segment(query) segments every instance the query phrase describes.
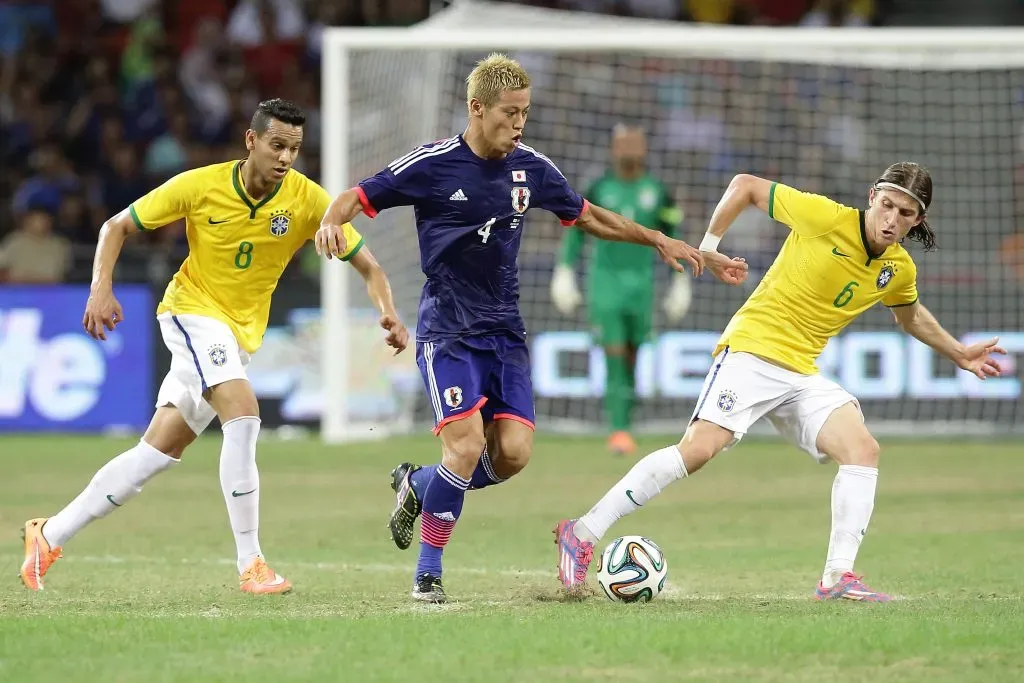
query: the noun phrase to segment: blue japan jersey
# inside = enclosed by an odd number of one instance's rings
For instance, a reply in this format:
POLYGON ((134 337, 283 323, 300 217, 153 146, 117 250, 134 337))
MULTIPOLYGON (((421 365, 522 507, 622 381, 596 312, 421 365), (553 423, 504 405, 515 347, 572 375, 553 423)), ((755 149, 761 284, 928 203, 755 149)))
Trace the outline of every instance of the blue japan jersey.
POLYGON ((543 208, 555 214, 566 227, 574 224, 584 210, 586 201, 570 187, 562 174, 548 158, 522 143, 503 159, 486 160, 475 155, 460 135, 415 149, 357 186, 364 213, 371 218, 378 212, 395 206, 414 206, 422 269, 427 279, 421 297, 418 316, 417 339, 423 341, 505 332, 526 336, 518 305, 519 292, 518 259, 524 215, 529 208, 543 208))

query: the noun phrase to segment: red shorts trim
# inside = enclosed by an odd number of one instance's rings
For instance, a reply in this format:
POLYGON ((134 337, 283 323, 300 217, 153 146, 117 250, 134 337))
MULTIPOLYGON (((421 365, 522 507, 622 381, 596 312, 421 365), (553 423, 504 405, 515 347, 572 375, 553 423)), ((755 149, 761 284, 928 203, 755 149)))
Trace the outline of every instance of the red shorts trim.
POLYGON ((507 413, 497 413, 493 416, 493 420, 511 420, 519 422, 525 425, 535 432, 535 424, 529 420, 518 415, 507 413))
POLYGON ((469 409, 461 413, 454 415, 450 415, 437 424, 433 430, 435 436, 439 434, 443 427, 452 422, 458 421, 469 417, 480 410, 487 401, 487 397, 481 397, 476 404, 469 409))

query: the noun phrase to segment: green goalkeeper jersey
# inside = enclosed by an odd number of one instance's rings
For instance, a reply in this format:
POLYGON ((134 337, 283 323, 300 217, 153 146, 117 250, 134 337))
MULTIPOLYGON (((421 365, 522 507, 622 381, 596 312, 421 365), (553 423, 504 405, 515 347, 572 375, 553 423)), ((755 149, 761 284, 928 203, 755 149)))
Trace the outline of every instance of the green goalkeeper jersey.
MULTIPOLYGON (((655 255, 649 247, 629 243, 598 240, 593 246, 587 278, 587 298, 589 303, 602 302, 602 306, 639 304, 641 299, 648 305, 653 296, 655 255)), ((663 184, 652 176, 646 174, 633 181, 621 180, 609 171, 591 186, 585 195, 588 200, 649 228, 659 230, 672 237, 682 220, 682 213, 663 184)), ((562 244, 561 263, 572 266, 577 262, 584 244, 585 233, 577 227, 568 228, 562 244)))

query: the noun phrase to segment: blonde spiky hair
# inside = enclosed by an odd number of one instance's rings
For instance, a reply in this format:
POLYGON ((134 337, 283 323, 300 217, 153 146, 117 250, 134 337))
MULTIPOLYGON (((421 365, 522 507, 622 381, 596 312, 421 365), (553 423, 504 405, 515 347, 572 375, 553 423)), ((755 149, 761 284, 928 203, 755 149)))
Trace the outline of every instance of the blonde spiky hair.
POLYGON ((486 107, 494 105, 500 97, 502 91, 511 91, 520 90, 530 87, 530 79, 528 74, 517 61, 501 53, 492 53, 486 58, 478 62, 476 66, 466 79, 467 87, 467 105, 471 99, 477 99, 486 107))

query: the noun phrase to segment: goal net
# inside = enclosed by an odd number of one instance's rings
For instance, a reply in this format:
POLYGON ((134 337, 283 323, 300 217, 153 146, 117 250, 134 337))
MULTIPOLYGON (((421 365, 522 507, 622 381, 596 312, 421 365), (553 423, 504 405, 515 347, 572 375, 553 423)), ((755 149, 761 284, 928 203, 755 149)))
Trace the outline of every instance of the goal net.
MULTIPOLYGON (((919 268, 921 300, 953 334, 966 342, 997 334, 1011 353, 1002 378, 980 382, 897 330, 891 315, 881 306, 869 311, 829 344, 818 366, 859 398, 870 425, 881 431, 936 434, 1020 430, 1024 420, 1019 353, 1024 352, 1024 74, 1024 31, 832 30, 695 27, 470 2, 413 30, 328 30, 324 42, 324 183, 332 193, 340 192, 420 144, 459 133, 465 128, 465 77, 479 58, 496 49, 513 54, 532 74, 532 107, 525 140, 552 159, 580 192, 606 169, 611 130, 620 121, 641 126, 648 132, 650 170, 668 185, 684 213, 684 239, 697 243, 718 200, 734 173, 750 172, 864 208, 869 184, 894 161, 914 160, 930 168, 936 186, 929 218, 938 232, 939 251, 927 253, 910 246, 919 268)), ((773 260, 788 230, 753 208, 742 214, 721 244, 725 252, 747 258, 753 270, 747 288, 729 288, 706 275, 694 283, 692 306, 681 324, 668 325, 659 304, 670 276, 667 267, 658 268, 653 336, 638 356, 636 420, 639 430, 680 433, 695 405, 717 336, 773 260)), ((528 214, 520 256, 521 306, 530 334, 538 423, 543 430, 594 433, 603 430, 604 365, 600 349, 593 345, 584 309, 564 317, 552 305, 548 288, 564 229, 553 216, 537 209, 528 214)), ((363 436, 363 423, 405 429, 430 423, 431 414, 411 351, 399 362, 370 352, 342 351, 374 330, 362 287, 341 268, 324 268, 324 436, 330 440, 363 436)), ((412 210, 399 208, 356 223, 390 276, 399 310, 412 328, 422 281, 412 210)), ((577 280, 584 287, 585 256, 577 280)))

